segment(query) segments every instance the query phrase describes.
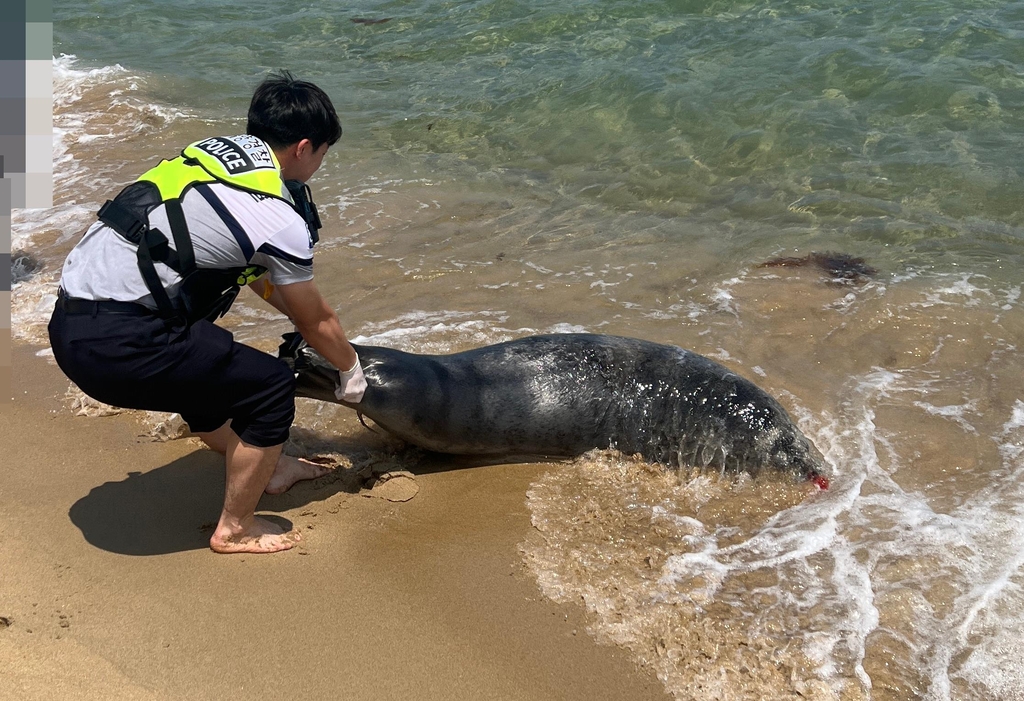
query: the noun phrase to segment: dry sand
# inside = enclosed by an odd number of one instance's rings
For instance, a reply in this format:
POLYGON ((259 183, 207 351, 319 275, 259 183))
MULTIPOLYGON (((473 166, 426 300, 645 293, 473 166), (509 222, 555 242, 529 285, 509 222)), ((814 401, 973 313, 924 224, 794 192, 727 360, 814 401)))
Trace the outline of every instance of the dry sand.
POLYGON ((301 528, 305 538, 299 549, 275 555, 219 556, 208 550, 209 524, 217 519, 224 484, 221 458, 190 441, 152 442, 131 416, 75 417, 63 406, 68 383, 53 363, 34 356, 35 349, 15 346, 12 355, 12 403, 3 407, 0 517, 0 699, 230 699, 243 695, 282 699, 668 699, 658 680, 635 668, 624 651, 595 644, 584 631, 581 607, 545 601, 523 565, 518 547, 531 529, 524 496, 529 484, 550 467, 541 465, 497 465, 417 474, 418 493, 411 501, 396 503, 347 493, 340 481, 321 480, 297 485, 286 496, 264 497, 259 510, 301 528))

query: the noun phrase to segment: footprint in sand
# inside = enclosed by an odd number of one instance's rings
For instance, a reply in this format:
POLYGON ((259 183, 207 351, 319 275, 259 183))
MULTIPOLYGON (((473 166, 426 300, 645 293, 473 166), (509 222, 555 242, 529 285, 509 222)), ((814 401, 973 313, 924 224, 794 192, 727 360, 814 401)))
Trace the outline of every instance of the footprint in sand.
POLYGON ((364 496, 381 498, 393 502, 406 502, 415 497, 419 489, 413 474, 407 471, 393 471, 377 475, 375 479, 368 486, 368 490, 360 493, 364 496))

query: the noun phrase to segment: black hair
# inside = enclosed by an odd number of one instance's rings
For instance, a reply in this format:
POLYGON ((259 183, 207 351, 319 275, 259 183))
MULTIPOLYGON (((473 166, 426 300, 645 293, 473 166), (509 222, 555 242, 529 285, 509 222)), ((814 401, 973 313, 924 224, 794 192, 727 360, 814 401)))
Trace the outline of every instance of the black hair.
POLYGON ((343 135, 339 118, 329 97, 322 89, 310 82, 298 80, 287 70, 266 77, 256 88, 248 112, 247 133, 265 141, 273 148, 284 147, 308 138, 312 143, 315 150, 325 143, 332 145, 343 135))

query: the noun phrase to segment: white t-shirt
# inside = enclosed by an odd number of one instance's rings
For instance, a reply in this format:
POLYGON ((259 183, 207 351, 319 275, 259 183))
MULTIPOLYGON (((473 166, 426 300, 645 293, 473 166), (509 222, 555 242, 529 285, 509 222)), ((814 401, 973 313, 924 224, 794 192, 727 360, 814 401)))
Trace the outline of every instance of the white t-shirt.
MULTIPOLYGON (((304 220, 286 201, 237 189, 218 182, 194 186, 183 196, 182 207, 194 248, 196 263, 199 268, 220 269, 258 265, 268 268, 268 278, 274 285, 287 285, 312 279, 312 237, 304 220)), ((61 286, 70 297, 92 300, 110 300, 138 302, 156 310, 156 305, 138 269, 137 247, 98 220, 88 230, 66 259, 62 272, 61 286)), ((171 299, 175 299, 182 278, 166 265, 157 262, 155 268, 171 299)), ((160 205, 149 214, 150 226, 164 232, 171 248, 175 248, 164 205, 160 205)), ((284 187, 282 196, 291 199, 284 187)))

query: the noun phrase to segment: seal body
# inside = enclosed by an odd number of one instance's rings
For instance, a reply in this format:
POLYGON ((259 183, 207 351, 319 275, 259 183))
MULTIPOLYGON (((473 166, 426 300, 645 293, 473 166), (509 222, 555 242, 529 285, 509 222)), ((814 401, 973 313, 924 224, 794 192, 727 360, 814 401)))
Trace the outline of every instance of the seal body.
POLYGON ((670 466, 695 466, 756 473, 764 469, 786 471, 818 481, 824 468, 821 455, 795 425, 783 407, 763 390, 714 361, 680 348, 631 338, 586 334, 557 334, 528 337, 448 355, 419 355, 388 348, 356 345, 368 384, 363 400, 356 406, 334 398, 339 372, 297 336, 287 337, 279 354, 296 372, 298 395, 346 405, 373 419, 382 428, 411 444, 437 452, 473 455, 575 456, 594 448, 611 448, 670 466))

